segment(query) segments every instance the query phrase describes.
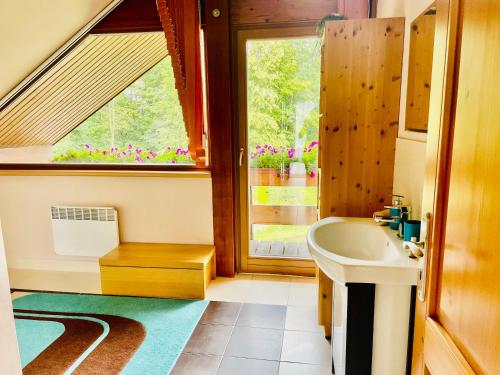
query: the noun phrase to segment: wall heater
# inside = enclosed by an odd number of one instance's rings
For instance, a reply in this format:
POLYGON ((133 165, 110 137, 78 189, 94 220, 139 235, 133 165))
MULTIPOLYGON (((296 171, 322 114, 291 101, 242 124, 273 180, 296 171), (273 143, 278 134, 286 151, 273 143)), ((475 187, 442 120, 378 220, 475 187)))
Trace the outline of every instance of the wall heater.
POLYGON ((54 250, 59 255, 99 257, 111 250, 119 244, 118 220, 116 208, 110 207, 76 207, 54 206, 51 209, 54 250))

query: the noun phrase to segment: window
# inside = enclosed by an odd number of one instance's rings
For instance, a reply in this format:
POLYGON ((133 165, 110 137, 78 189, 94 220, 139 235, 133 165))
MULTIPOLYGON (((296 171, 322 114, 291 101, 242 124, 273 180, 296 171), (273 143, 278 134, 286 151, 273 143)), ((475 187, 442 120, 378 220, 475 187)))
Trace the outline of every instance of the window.
POLYGON ((170 60, 168 56, 137 80, 53 146, 53 161, 60 163, 70 162, 75 163, 146 163, 189 164, 193 163, 188 151, 188 141, 175 86, 170 60))
POLYGON ((188 149, 188 139, 174 79, 170 56, 168 56, 163 32, 137 32, 114 34, 89 34, 75 47, 48 70, 0 112, 0 163, 83 164, 106 164, 139 165, 143 164, 186 165, 194 164, 188 149))

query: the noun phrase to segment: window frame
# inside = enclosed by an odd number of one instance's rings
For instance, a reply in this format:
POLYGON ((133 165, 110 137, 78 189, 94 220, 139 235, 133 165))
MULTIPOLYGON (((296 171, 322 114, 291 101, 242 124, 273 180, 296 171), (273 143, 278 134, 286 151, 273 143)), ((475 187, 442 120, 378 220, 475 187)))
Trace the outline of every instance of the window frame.
MULTIPOLYGON (((100 13, 63 46, 52 55, 35 71, 3 98, 0 98, 0 112, 19 96, 40 79, 62 59, 70 53, 89 35, 95 34, 147 32, 164 32, 157 14, 151 14, 151 9, 143 9, 140 1, 128 4, 122 0, 114 0, 100 13), (130 22, 130 14, 135 14, 139 11, 149 17, 145 25, 130 22)), ((206 165, 192 164, 168 164, 152 163, 148 164, 114 163, 66 163, 62 162, 44 163, 0 163, 0 176, 9 175, 100 175, 120 175, 147 176, 164 174, 173 175, 177 172, 182 172, 178 175, 194 175, 198 173, 205 174, 211 172, 210 159, 206 157, 206 165)), ((204 149, 207 156, 208 149, 204 149)))

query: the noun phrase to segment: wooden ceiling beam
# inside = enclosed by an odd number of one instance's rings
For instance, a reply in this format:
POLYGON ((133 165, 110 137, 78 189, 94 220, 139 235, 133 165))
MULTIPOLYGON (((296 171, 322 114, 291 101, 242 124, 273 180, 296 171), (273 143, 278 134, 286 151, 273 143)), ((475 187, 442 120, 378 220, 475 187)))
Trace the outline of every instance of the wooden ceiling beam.
POLYGON ((155 0, 124 0, 120 5, 94 27, 90 32, 94 34, 115 33, 148 32, 152 32, 163 31, 155 0))

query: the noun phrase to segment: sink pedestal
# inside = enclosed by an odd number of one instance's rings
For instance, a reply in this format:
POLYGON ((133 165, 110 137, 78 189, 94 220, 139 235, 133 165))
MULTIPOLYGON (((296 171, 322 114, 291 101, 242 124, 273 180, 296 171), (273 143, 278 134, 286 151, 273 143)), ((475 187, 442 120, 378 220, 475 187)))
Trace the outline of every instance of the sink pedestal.
POLYGON ((335 375, 367 374, 380 375, 404 375, 407 369, 408 335, 412 312, 410 307, 412 298, 412 287, 407 285, 391 285, 360 283, 349 283, 343 284, 334 281, 332 325, 332 353, 335 375))

